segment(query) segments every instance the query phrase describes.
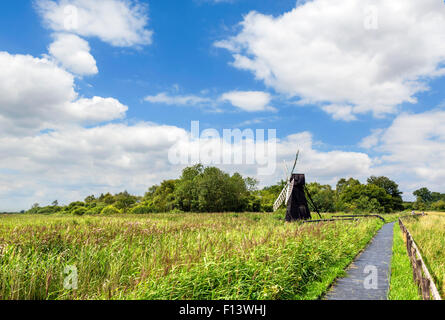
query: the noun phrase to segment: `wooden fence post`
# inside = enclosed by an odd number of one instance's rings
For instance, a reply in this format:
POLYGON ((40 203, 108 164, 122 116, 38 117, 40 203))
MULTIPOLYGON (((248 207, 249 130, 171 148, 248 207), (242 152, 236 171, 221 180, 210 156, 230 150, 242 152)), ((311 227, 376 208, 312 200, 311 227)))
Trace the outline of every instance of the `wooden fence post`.
POLYGON ((411 244, 409 236, 407 236, 407 239, 406 244, 407 250, 410 260, 411 261, 412 261, 411 258, 412 257, 411 254, 411 244))
POLYGON ((421 289, 422 281, 422 264, 420 260, 416 259, 416 257, 414 257, 415 259, 415 264, 416 268, 415 269, 416 275, 415 280, 420 289, 421 289))
POLYGON ((422 296, 423 300, 431 300, 430 293, 430 280, 422 277, 421 282, 422 296))

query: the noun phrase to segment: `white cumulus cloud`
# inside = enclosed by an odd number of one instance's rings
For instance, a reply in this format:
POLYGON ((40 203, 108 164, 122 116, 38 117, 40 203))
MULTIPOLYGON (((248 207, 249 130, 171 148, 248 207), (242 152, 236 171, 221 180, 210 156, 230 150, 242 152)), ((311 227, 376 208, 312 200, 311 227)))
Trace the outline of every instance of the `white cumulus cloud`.
POLYGON ((163 104, 173 106, 190 106, 207 107, 211 110, 218 112, 223 112, 221 105, 227 102, 233 106, 244 111, 249 112, 274 111, 277 110, 269 105, 272 98, 270 94, 266 92, 256 91, 231 91, 223 94, 218 98, 212 98, 200 95, 187 95, 171 94, 164 92, 155 95, 145 96, 144 101, 157 104, 163 104))
POLYGON ((357 119, 353 112, 353 107, 348 105, 339 105, 332 104, 324 106, 323 105, 322 109, 329 114, 331 114, 334 120, 352 121, 357 119))
POLYGON ((122 104, 117 100, 113 98, 104 98, 95 96, 95 97, 88 99, 85 98, 79 99, 74 102, 69 104, 67 111, 69 115, 72 120, 76 120, 82 123, 97 123, 120 119, 124 118, 128 109, 128 107, 122 104))
POLYGON ((36 5, 39 12, 43 19, 46 26, 50 29, 57 32, 70 32, 85 37, 97 37, 103 41, 115 46, 124 47, 139 45, 146 45, 152 43, 152 31, 147 29, 148 23, 147 5, 143 4, 139 1, 127 0, 102 0, 98 1, 84 0, 37 0, 36 5))
POLYGON ((66 69, 78 75, 93 75, 98 73, 98 69, 96 65, 96 61, 90 53, 90 47, 87 41, 82 39, 76 35, 63 33, 59 33, 54 36, 56 40, 49 46, 49 53, 66 69))
POLYGON ((204 98, 199 96, 193 95, 170 95, 165 92, 163 92, 156 95, 148 96, 144 97, 144 101, 154 103, 164 104, 168 105, 187 106, 194 106, 212 102, 212 100, 208 98, 204 98))
POLYGON ((277 151, 279 162, 286 161, 293 161, 297 149, 301 151, 297 167, 295 172, 307 174, 308 181, 317 181, 321 183, 326 183, 335 186, 336 182, 341 178, 348 177, 354 177, 362 180, 370 175, 372 168, 373 161, 366 153, 335 150, 325 152, 319 150, 314 146, 315 142, 310 132, 301 132, 289 136, 281 140, 278 146, 277 151))
POLYGON ((231 51, 234 59, 233 67, 250 71, 259 79, 282 94, 301 99, 300 103, 313 103, 321 105, 334 105, 324 109, 337 119, 354 120, 354 115, 371 112, 377 117, 396 112, 399 105, 405 102, 416 103, 416 94, 428 89, 428 79, 444 75, 443 64, 445 60, 445 7, 442 0, 377 0, 370 2, 366 0, 314 0, 302 3, 292 10, 279 16, 274 16, 251 12, 244 17, 239 34, 214 45, 231 51), (367 27, 370 19, 378 23, 371 28, 367 27))
POLYGON ((54 129, 62 127, 68 124, 90 124, 122 118, 128 108, 115 99, 96 97, 91 99, 85 98, 80 98, 74 88, 74 76, 58 66, 52 61, 45 58, 37 58, 27 55, 12 55, 6 52, 0 52, 0 102, 0 130, 1 134, 20 135, 31 135, 45 129, 54 129))
POLYGON ((269 93, 258 91, 234 91, 225 93, 221 97, 221 101, 228 101, 234 106, 238 108, 248 112, 269 111, 276 111, 273 107, 269 106, 270 100, 271 102, 271 97, 269 93))
POLYGON ((445 178, 445 168, 444 164, 445 154, 445 112, 442 108, 417 114, 404 113, 398 116, 388 128, 375 130, 371 135, 362 141, 362 146, 371 148, 375 151, 381 154, 374 169, 375 173, 386 174, 402 184, 403 189, 411 191, 426 186, 435 191, 445 192, 444 182, 445 178))

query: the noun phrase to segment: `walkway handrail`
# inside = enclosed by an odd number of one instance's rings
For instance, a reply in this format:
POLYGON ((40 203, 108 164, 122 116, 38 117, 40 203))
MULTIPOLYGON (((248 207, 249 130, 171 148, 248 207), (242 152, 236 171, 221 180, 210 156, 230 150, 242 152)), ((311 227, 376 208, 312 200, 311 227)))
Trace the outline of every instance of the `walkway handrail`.
POLYGON ((435 300, 442 300, 438 290, 425 262, 421 254, 419 249, 414 240, 414 239, 409 231, 403 223, 401 218, 399 218, 399 225, 403 233, 406 240, 406 244, 408 253, 413 269, 414 279, 422 292, 422 296, 423 300, 431 300, 430 291, 431 289, 432 298, 435 300), (422 269, 425 276, 424 278, 422 275, 422 269))
POLYGON ((349 215, 335 216, 332 217, 336 218, 345 217, 349 218, 350 217, 355 217, 353 218, 358 217, 356 218, 365 217, 375 217, 381 219, 384 223, 385 221, 385 220, 382 216, 373 214, 369 214, 371 215, 349 215))
POLYGON ((304 223, 310 223, 327 222, 344 221, 356 221, 359 219, 349 218, 346 218, 342 219, 328 219, 310 220, 306 220, 302 222, 304 223))

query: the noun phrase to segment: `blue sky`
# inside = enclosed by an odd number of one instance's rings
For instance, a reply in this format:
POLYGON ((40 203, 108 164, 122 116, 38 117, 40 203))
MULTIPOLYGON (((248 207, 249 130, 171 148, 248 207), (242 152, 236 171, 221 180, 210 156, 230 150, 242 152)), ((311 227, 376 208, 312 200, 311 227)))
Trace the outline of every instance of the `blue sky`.
MULTIPOLYGON (((281 128, 277 132, 278 137, 284 137, 297 131, 312 131, 316 139, 339 148, 353 148, 364 137, 368 135, 372 127, 388 125, 389 119, 376 119, 366 116, 358 121, 350 123, 335 121, 321 110, 294 106, 285 99, 275 101, 278 113, 262 112, 254 114, 239 112, 228 104, 226 113, 215 113, 195 108, 173 107, 167 111, 161 104, 143 102, 143 97, 166 91, 186 95, 198 95, 203 90, 210 90, 214 95, 234 90, 243 90, 274 91, 249 73, 229 66, 232 59, 229 53, 213 46, 214 42, 236 33, 237 27, 245 15, 254 10, 266 14, 278 15, 295 7, 295 1, 252 1, 244 0, 217 3, 190 0, 185 1, 152 1, 143 1, 149 4, 149 29, 154 30, 153 45, 136 48, 116 48, 97 39, 89 40, 94 55, 101 73, 77 81, 79 94, 89 97, 94 95, 115 97, 130 108, 127 114, 129 119, 137 119, 178 126, 189 130, 191 120, 199 120, 206 126, 219 129, 236 127, 246 121, 258 118, 271 117, 265 128, 281 128)), ((42 26, 42 20, 34 9, 32 3, 27 1, 16 1, 2 4, 1 30, 15 29, 14 33, 1 32, 2 50, 12 53, 39 56, 46 52, 51 40, 51 32, 42 26)), ((253 129, 265 127, 263 123, 248 126, 253 129)))
MULTIPOLYGON (((223 1, 201 0, 168 1, 104 0, 108 7, 83 0, 37 0, 33 1, 5 1, 0 4, 0 52, 4 53, 1 62, 17 80, 0 79, 0 93, 15 91, 0 101, 0 120, 3 143, 0 183, 15 182, 0 190, 0 211, 24 208, 35 202, 50 202, 55 198, 67 202, 95 193, 125 189, 141 194, 149 185, 178 175, 183 166, 163 165, 167 160, 168 143, 189 133, 191 120, 199 120, 202 129, 211 128, 221 131, 226 128, 277 129, 279 167, 273 175, 259 178, 262 185, 273 183, 282 177, 281 161, 291 160, 296 149, 303 149, 300 170, 307 172, 310 179, 332 184, 342 176, 354 176, 363 180, 371 174, 385 174, 399 182, 406 196, 421 185, 445 192, 442 181, 445 176, 441 156, 445 154, 445 135, 440 125, 445 118, 443 108, 445 99, 443 69, 445 61, 445 11, 443 2, 431 0, 400 1, 400 8, 377 1, 370 7, 367 1, 336 0, 332 1, 243 0, 223 1), (61 26, 67 5, 79 9, 80 26, 65 31, 61 26), (108 149, 102 153, 94 149, 99 143, 108 149), (417 18, 418 25, 405 24, 417 18), (141 135, 149 140, 140 141, 141 135), (113 24, 108 18, 114 15, 113 24)), ((253 166, 232 166, 224 169, 256 176, 253 166)))

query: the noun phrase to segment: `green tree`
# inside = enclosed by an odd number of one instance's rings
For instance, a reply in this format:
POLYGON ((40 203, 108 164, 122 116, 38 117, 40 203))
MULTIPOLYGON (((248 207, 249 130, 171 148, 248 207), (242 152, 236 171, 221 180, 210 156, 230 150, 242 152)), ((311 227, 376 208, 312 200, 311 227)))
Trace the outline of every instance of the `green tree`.
POLYGON ((95 201, 96 200, 94 195, 89 195, 91 196, 86 197, 84 201, 85 203, 89 204, 95 201))
POLYGON ((424 187, 422 188, 417 190, 413 192, 413 195, 416 196, 417 200, 417 202, 422 202, 426 204, 432 202, 433 198, 431 191, 424 187))
POLYGON ((445 201, 443 200, 439 200, 437 201, 433 203, 432 202, 431 209, 434 211, 445 211, 445 201))
POLYGON ((340 201, 348 211, 363 211, 370 212, 374 211, 381 212, 387 212, 387 213, 392 211, 392 197, 382 188, 373 184, 363 185, 354 183, 346 187, 345 187, 339 197, 340 201), (369 203, 369 205, 364 205, 365 201, 369 203), (371 200, 375 199, 376 201, 371 200))
POLYGON ((111 205, 115 203, 115 199, 114 199, 113 195, 109 194, 111 193, 106 193, 108 194, 102 195, 101 195, 100 199, 99 197, 99 201, 104 203, 108 205, 111 205))
POLYGON ((151 195, 149 194, 144 197, 144 199, 152 201, 155 212, 169 212, 175 209, 177 205, 175 198, 175 191, 177 180, 164 180, 160 186, 156 186, 154 193, 151 195))
POLYGON ((336 186, 336 190, 337 194, 339 194, 343 193, 346 188, 351 187, 358 185, 361 185, 360 181, 352 178, 350 178, 347 180, 344 178, 343 178, 339 180, 336 186))
POLYGON ((253 192, 257 191, 257 187, 259 183, 260 182, 256 179, 249 177, 248 177, 244 179, 246 187, 249 192, 253 192))
POLYGON ((260 200, 261 208, 262 211, 268 212, 272 212, 274 203, 277 198, 282 190, 286 186, 287 182, 283 180, 280 181, 280 182, 275 185, 265 187, 260 191, 259 191, 257 196, 260 200))
MULTIPOLYGON (((315 182, 307 184, 307 188, 315 204, 321 212, 335 212, 335 193, 329 185, 322 185, 318 183, 315 182)), ((313 210, 316 208, 312 208, 313 210)))
POLYGON ((228 200, 225 204, 225 210, 230 211, 240 212, 248 210, 249 208, 250 193, 246 184, 246 180, 238 173, 234 173, 229 179, 226 187, 228 192, 228 200))
POLYGON ((368 184, 373 184, 384 189, 392 198, 392 202, 391 206, 394 211, 400 210, 404 209, 403 205, 402 192, 399 191, 399 187, 397 183, 384 176, 376 177, 377 176, 372 176, 367 180, 368 184))
POLYGON ((431 199, 432 197, 431 201, 434 202, 441 201, 439 200, 445 201, 445 194, 444 194, 437 192, 432 192, 431 195, 431 199))
POLYGON ((358 212, 377 213, 383 213, 384 209, 376 198, 371 198, 371 199, 367 196, 362 195, 359 198, 352 201, 352 206, 353 210, 358 212))
POLYGON ((349 178, 347 181, 344 177, 337 182, 336 187, 336 193, 334 205, 335 209, 335 211, 352 211, 353 209, 351 208, 352 204, 347 202, 346 201, 342 195, 345 191, 345 190, 354 186, 361 185, 360 181, 356 180, 357 179, 349 178))
POLYGON ((118 194, 114 196, 115 201, 114 206, 118 209, 124 211, 122 212, 127 212, 131 206, 132 206, 136 203, 137 199, 137 197, 131 195, 126 191, 123 192, 118 194))
POLYGON ((227 211, 225 205, 228 203, 233 203, 234 195, 230 191, 228 187, 230 178, 228 174, 224 173, 219 169, 215 167, 208 167, 204 169, 202 177, 199 181, 198 189, 199 209, 202 212, 214 212, 227 211))
POLYGON ((176 200, 180 210, 187 212, 192 211, 199 211, 199 193, 198 189, 199 181, 201 178, 204 170, 203 165, 199 164, 192 167, 185 168, 182 173, 182 175, 176 185, 175 194, 176 200))

